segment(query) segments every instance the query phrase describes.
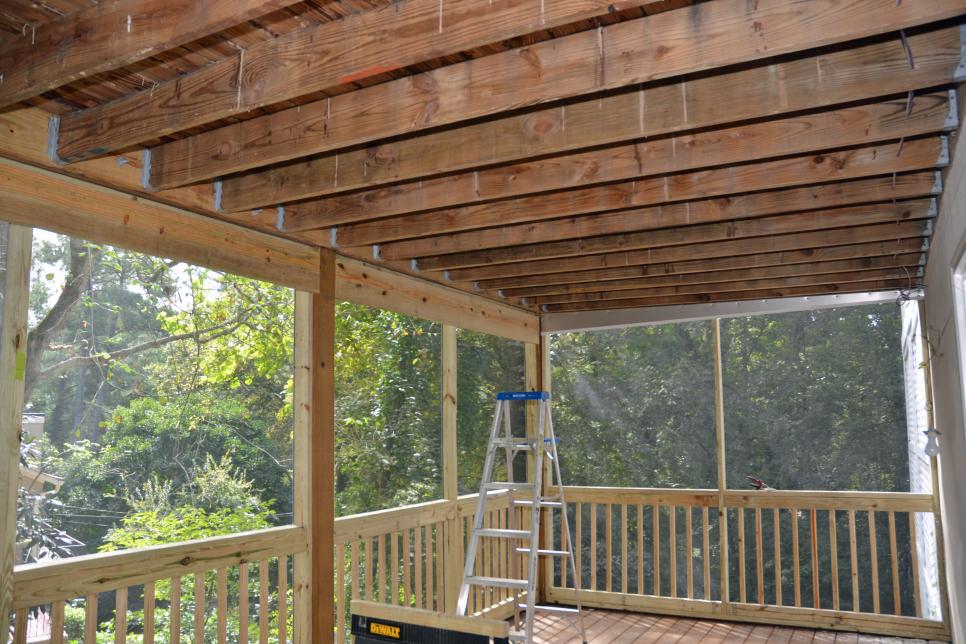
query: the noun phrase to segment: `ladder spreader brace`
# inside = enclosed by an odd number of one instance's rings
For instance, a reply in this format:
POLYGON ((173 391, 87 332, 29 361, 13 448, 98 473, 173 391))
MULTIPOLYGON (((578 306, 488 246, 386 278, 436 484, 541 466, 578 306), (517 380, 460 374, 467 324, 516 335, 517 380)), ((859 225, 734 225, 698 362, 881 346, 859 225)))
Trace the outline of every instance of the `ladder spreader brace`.
MULTIPOLYGON (((471 587, 507 588, 517 592, 514 603, 521 592, 526 592, 526 603, 517 603, 514 614, 524 611, 523 629, 511 631, 510 641, 532 644, 535 612, 541 610, 565 614, 570 618, 586 644, 586 635, 580 598, 580 576, 576 568, 557 450, 557 440, 554 434, 549 405, 550 393, 538 392, 501 392, 497 394, 496 408, 487 449, 480 490, 457 606, 457 614, 466 615, 471 587), (570 574, 575 592, 576 608, 536 605, 539 556, 568 558, 570 574), (526 555, 526 579, 519 576, 516 557, 510 557, 510 577, 505 578, 474 575, 476 560, 481 539, 501 539, 513 543, 521 540, 526 546, 506 549, 526 555), (561 550, 539 548, 540 522, 542 510, 547 508, 560 508, 566 542, 561 544, 561 550), (512 431, 509 404, 517 401, 534 402, 538 405, 536 436, 514 436, 512 431), (488 493, 504 490, 509 496, 508 528, 483 528, 483 520, 488 493), (533 453, 533 482, 514 482, 513 463, 517 453, 533 453), (505 451, 507 481, 493 481, 498 450, 505 451), (516 507, 530 507, 531 519, 528 530, 516 527, 516 507), (552 461, 549 495, 543 495, 544 457, 552 461), (519 492, 529 492, 530 498, 516 499, 519 492)), ((515 627, 520 624, 515 616, 515 627)))

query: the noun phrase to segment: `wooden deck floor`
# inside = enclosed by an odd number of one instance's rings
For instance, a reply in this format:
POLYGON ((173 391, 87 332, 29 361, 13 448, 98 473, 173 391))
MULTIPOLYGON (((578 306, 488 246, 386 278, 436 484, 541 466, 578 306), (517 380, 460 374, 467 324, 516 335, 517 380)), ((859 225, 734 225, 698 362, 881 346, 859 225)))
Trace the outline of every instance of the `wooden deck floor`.
MULTIPOLYGON (((846 643, 850 644, 907 643, 923 644, 924 640, 913 640, 804 629, 694 619, 588 609, 585 614, 588 641, 592 644, 672 643, 687 644, 698 642, 715 642, 769 644, 846 643)), ((535 631, 535 642, 561 644, 580 644, 580 640, 570 621, 564 616, 543 613, 538 615, 535 631)))

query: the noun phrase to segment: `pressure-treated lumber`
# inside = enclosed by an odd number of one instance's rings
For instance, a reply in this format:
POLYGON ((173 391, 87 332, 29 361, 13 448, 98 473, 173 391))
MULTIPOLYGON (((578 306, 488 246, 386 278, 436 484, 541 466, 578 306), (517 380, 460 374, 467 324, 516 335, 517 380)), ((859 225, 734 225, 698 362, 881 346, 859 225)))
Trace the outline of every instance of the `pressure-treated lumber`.
POLYGON ((810 265, 776 267, 763 271, 756 271, 756 277, 735 276, 729 279, 710 282, 691 280, 683 284, 649 284, 636 288, 612 289, 609 282, 597 286, 595 290, 586 292, 527 297, 527 303, 536 305, 588 301, 669 295, 751 290, 766 288, 801 286, 816 284, 840 284, 855 281, 867 281, 871 279, 921 278, 920 254, 908 254, 895 258, 882 258, 884 266, 860 267, 854 270, 831 271, 813 268, 808 272, 780 270, 788 268, 810 267, 810 265))
POLYGON ((731 291, 723 293, 708 293, 697 295, 676 295, 601 301, 546 305, 542 307, 543 311, 549 313, 575 311, 584 311, 648 307, 701 303, 726 302, 843 293, 865 292, 885 290, 907 289, 912 290, 921 287, 921 280, 908 280, 904 277, 900 279, 886 280, 874 280, 841 284, 826 284, 796 287, 776 287, 744 291, 731 291))
MULTIPOLYGON (((341 245, 353 246, 381 239, 401 239, 570 216, 757 191, 806 185, 879 175, 936 168, 946 163, 946 145, 943 139, 936 137, 903 142, 901 151, 897 142, 824 154, 804 156, 610 184, 422 213, 411 214, 364 222, 339 228, 338 239, 341 245)), ((364 218, 364 213, 357 213, 356 219, 364 218)))
MULTIPOLYGON (((702 273, 710 273, 772 268, 819 262, 846 261, 854 259, 900 256, 907 253, 925 253, 924 239, 914 237, 904 239, 823 247, 813 246, 797 249, 736 256, 661 263, 631 265, 589 270, 519 276, 478 281, 474 285, 483 290, 494 290, 506 297, 526 296, 531 293, 554 293, 585 288, 596 289, 598 283, 614 280, 660 279, 691 274, 697 279, 703 279, 702 273)), ((807 244, 823 243, 819 236, 813 236, 807 244)))
POLYGON ((914 99, 910 113, 906 98, 807 114, 737 126, 657 139, 645 140, 568 155, 541 159, 356 193, 322 201, 312 219, 287 213, 286 230, 295 230, 307 223, 324 219, 319 209, 330 209, 329 218, 341 218, 348 212, 370 212, 379 216, 472 203, 573 187, 577 183, 588 185, 753 161, 774 157, 861 145, 937 132, 957 127, 958 123, 955 92, 947 91, 920 96, 914 99))
MULTIPOLYGON (((458 348, 457 327, 446 323, 442 330, 441 350, 442 374, 441 449, 443 477, 443 498, 455 504, 458 499, 458 452, 457 437, 458 431, 457 420, 458 398, 458 348)), ((462 578, 462 532, 459 528, 459 521, 453 516, 446 524, 445 532, 444 605, 447 611, 454 612, 459 593, 459 588, 462 578)))
POLYGON ((849 207, 705 224, 682 226, 561 241, 419 258, 418 263, 420 270, 434 271, 563 257, 583 256, 599 253, 694 244, 720 240, 733 240, 807 231, 923 219, 933 217, 937 214, 936 200, 929 198, 903 202, 849 207))
POLYGON ((117 0, 97 4, 54 20, 25 28, 20 35, 6 34, 0 48, 0 108, 31 98, 75 80, 128 65, 287 6, 297 4, 295 0, 117 0))
POLYGON ((387 259, 407 258, 490 248, 502 248, 532 243, 591 237, 629 231, 642 231, 682 225, 692 225, 757 217, 770 214, 908 199, 937 194, 939 185, 934 172, 925 171, 903 175, 851 181, 695 201, 519 224, 379 244, 379 257, 387 259))
POLYGON ((310 423, 312 442, 311 446, 309 487, 310 519, 309 552, 312 583, 310 593, 312 607, 309 638, 312 642, 329 637, 334 629, 334 612, 329 608, 335 605, 334 587, 330 580, 334 579, 335 464, 335 326, 336 280, 336 255, 331 249, 320 249, 318 275, 319 281, 318 292, 312 294, 311 311, 311 412, 310 423))
POLYGON ((0 280, 0 366, 0 631, 6 638, 9 631, 9 618, 13 609, 14 593, 13 573, 15 562, 17 514, 17 492, 19 484, 20 440, 24 399, 24 370, 26 361, 31 262, 32 228, 20 226, 10 226, 8 230, 4 270, 5 275, 0 280))
POLYGON ((716 470, 717 492, 716 496, 719 532, 719 598, 722 605, 728 605, 730 601, 730 579, 728 518, 725 494, 727 490, 726 443, 722 349, 721 341, 720 320, 716 318, 712 320, 713 362, 715 402, 716 470))
POLYGON ((739 0, 722 0, 624 22, 457 64, 238 123, 157 147, 152 155, 151 184, 158 187, 185 184, 273 163, 470 119, 547 101, 691 73, 854 39, 953 17, 966 10, 966 0, 928 0, 884 5, 880 0, 816 1, 806 3, 784 0, 755 5, 739 0))
MULTIPOLYGON (((293 523, 305 530, 306 542, 302 552, 294 554, 293 607, 296 617, 294 621, 294 644, 312 644, 312 559, 309 551, 308 536, 312 531, 311 518, 311 487, 313 447, 311 399, 313 371, 312 338, 312 294, 302 291, 295 291, 293 402, 294 432, 293 487, 293 523)), ((240 610, 240 629, 247 626, 247 612, 240 610)), ((240 579, 247 579, 248 569, 240 570, 240 579)), ((248 593, 243 593, 241 599, 247 609, 248 593)), ((247 588, 247 584, 240 582, 240 587, 247 588)), ((239 638, 244 642, 248 642, 247 638, 239 638)))
POLYGON ((496 3, 467 0, 403 0, 251 45, 237 55, 225 58, 180 77, 111 102, 66 116, 61 122, 60 149, 65 159, 78 160, 125 148, 147 140, 315 92, 330 90, 412 65, 524 35, 640 5, 655 4, 655 0, 620 0, 610 3, 599 0, 570 0, 566 2, 542 3, 531 0, 506 0, 496 3))
POLYGON ((568 258, 530 261, 451 270, 447 272, 450 279, 456 281, 486 280, 502 277, 547 273, 561 273, 580 270, 714 258, 769 252, 802 250, 826 246, 839 246, 877 241, 898 241, 905 238, 919 238, 930 234, 930 223, 918 221, 903 222, 772 236, 764 239, 750 238, 662 248, 636 250, 568 258))

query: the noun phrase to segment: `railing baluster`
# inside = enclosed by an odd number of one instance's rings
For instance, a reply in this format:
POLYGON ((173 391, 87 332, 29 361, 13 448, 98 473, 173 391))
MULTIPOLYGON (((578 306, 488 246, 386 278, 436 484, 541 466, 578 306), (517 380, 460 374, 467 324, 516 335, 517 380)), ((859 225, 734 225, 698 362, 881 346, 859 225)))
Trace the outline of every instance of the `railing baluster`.
MULTIPOLYGON (((116 591, 115 598, 115 644, 126 644, 127 626, 128 588, 124 587, 116 591)), ((203 644, 203 639, 196 640, 196 644, 203 644)))
POLYGON ((660 533, 660 506, 656 504, 652 506, 652 541, 653 557, 654 595, 658 597, 661 593, 660 580, 660 541, 659 537, 660 533))
MULTIPOLYGON (((171 579, 171 594, 169 610, 169 619, 170 643, 181 643, 181 585, 182 581, 180 576, 171 579)), ((95 594, 94 609, 93 613, 96 621, 97 608, 95 594)), ((88 644, 94 644, 95 640, 90 640, 88 644)))
POLYGON ((800 567, 799 533, 798 516, 798 508, 791 508, 792 533, 793 567, 794 601, 796 607, 801 607, 801 590, 800 567))
MULTIPOLYGON (((424 564, 422 542, 422 527, 417 525, 414 529, 413 539, 414 559, 414 583, 415 605, 418 608, 425 608, 425 596, 423 592, 423 568, 424 564)), ((352 594, 353 598, 358 597, 357 579, 357 575, 354 574, 352 578, 352 594)), ((353 562, 355 562, 357 554, 356 542, 352 543, 352 554, 353 562)))
MULTIPOLYGON (((335 599, 336 615, 337 641, 347 641, 346 624, 346 617, 349 607, 345 605, 345 593, 346 589, 345 576, 346 572, 345 563, 345 544, 340 542, 336 546, 336 592, 335 599)), ((282 637, 282 626, 281 610, 282 602, 280 598, 280 616, 279 620, 280 632, 280 640, 285 641, 282 637)), ((282 589, 282 577, 280 573, 279 587, 280 587, 279 593, 281 598, 282 589)), ((353 562, 350 561, 350 566, 349 573, 354 575, 354 569, 351 567, 353 562)))
POLYGON ((745 530, 744 507, 737 508, 738 530, 739 577, 739 600, 742 604, 747 602, 746 579, 746 555, 745 530))
POLYGON ((65 608, 64 601, 54 601, 51 607, 50 622, 50 644, 64 644, 64 610, 65 608))
MULTIPOLYGON (((377 538, 377 543, 378 559, 376 569, 376 582, 378 590, 378 601, 384 603, 388 603, 386 571, 386 551, 385 534, 380 534, 377 538)), ((374 597, 377 595, 374 591, 374 597)))
POLYGON ((916 522, 916 512, 908 512, 910 541, 911 563, 912 578, 913 584, 914 608, 916 617, 922 617, 921 594, 918 557, 916 522))
MULTIPOLYGON (((84 639, 85 644, 96 644, 97 640, 98 614, 98 594, 90 594, 85 597, 85 616, 84 639)), ((175 601, 172 597, 171 607, 174 612, 175 601)), ((174 592, 174 586, 172 583, 172 595, 174 592)))
POLYGON ((829 510, 830 564, 832 577, 831 581, 832 585, 832 594, 833 610, 840 610, 839 584, 838 550, 837 535, 837 518, 835 510, 829 510))
POLYGON ((621 553, 621 592, 627 595, 628 583, 628 536, 629 532, 628 519, 628 512, 626 504, 621 504, 621 526, 620 535, 621 553))
POLYGON ((375 597, 373 586, 373 568, 372 545, 372 538, 367 536, 364 542, 365 570, 364 586, 361 595, 363 599, 374 601, 375 597))
POLYGON ((612 591, 612 504, 607 502, 605 516, 605 558, 606 580, 605 588, 608 592, 612 591))
MULTIPOLYGON (((560 550, 567 550, 567 543, 566 526, 567 524, 564 520, 564 515, 567 511, 567 507, 562 507, 560 513, 561 517, 560 524, 560 550)), ((560 557, 560 577, 561 583, 560 585, 563 589, 568 587, 567 577, 568 573, 568 557, 560 557)))
POLYGON ((217 589, 216 606, 217 640, 219 644, 227 644, 227 622, 228 600, 227 594, 228 590, 227 585, 227 569, 222 568, 217 570, 217 589))
POLYGON ((781 547, 780 524, 780 508, 773 508, 773 535, 774 557, 775 591, 775 604, 782 607, 782 558, 781 547))
MULTIPOLYGON (((242 644, 249 644, 249 619, 250 615, 249 596, 249 566, 247 562, 242 562, 239 566, 239 642, 242 644)), ((173 644, 177 644, 175 640, 173 644)))
POLYGON ((871 510, 868 513, 870 548, 870 557, 872 573, 872 581, 873 613, 880 613, 880 599, 878 562, 877 543, 875 519, 875 511, 871 510))
POLYGON ((403 530, 403 569, 404 591, 404 605, 408 607, 412 605, 412 554, 411 531, 408 527, 403 530))
POLYGON ((394 605, 402 604, 399 592, 400 588, 399 565, 400 561, 399 544, 399 534, 393 532, 388 535, 390 539, 390 564, 391 578, 389 583, 390 603, 394 605))
POLYGON ((269 633, 269 559, 263 559, 259 564, 259 640, 260 644, 267 644, 269 633))
POLYGON ((811 570, 813 598, 813 607, 817 609, 821 607, 820 600, 820 590, 818 568, 819 563, 818 558, 817 519, 817 510, 813 507, 810 511, 811 570))
POLYGON ((144 644, 154 644, 155 636, 155 612, 156 596, 154 583, 146 583, 144 586, 143 596, 144 604, 143 608, 144 614, 143 639, 144 644))
POLYGON ((644 594, 644 552, 643 545, 644 541, 643 537, 644 529, 644 516, 643 512, 644 506, 641 504, 637 504, 637 561, 638 565, 637 570, 637 594, 644 594))
POLYGON ((582 578, 582 574, 583 570, 582 565, 582 516, 583 504, 578 502, 575 507, 575 564, 576 568, 575 575, 579 585, 583 587, 582 578))
POLYGON ((860 611, 859 585, 859 578, 857 556, 857 547, 856 520, 855 511, 850 509, 848 512, 850 549, 850 559, 852 590, 852 611, 856 612, 860 611))
POLYGON ((677 561, 676 557, 677 551, 676 518, 676 514, 677 506, 671 504, 668 509, 669 511, 669 565, 670 597, 677 597, 677 561))
POLYGON ((763 544, 761 508, 756 506, 754 515, 755 525, 756 551, 756 576, 757 604, 765 604, 764 591, 763 560, 763 544))
POLYGON ((686 534, 687 566, 686 576, 687 584, 687 597, 692 600, 694 596, 693 569, 693 516, 693 507, 689 505, 684 506, 686 522, 686 534))
POLYGON ((598 550, 597 541, 597 503, 591 503, 590 510, 590 553, 591 559, 590 582, 590 590, 594 591, 598 590, 597 583, 597 554, 598 550))
POLYGON ((892 583, 894 614, 901 615, 900 584, 898 564, 897 545, 896 531, 895 512, 891 510, 888 515, 888 520, 890 544, 890 557, 891 563, 892 583))
MULTIPOLYGON (((441 612, 445 610, 445 597, 447 590, 444 585, 443 573, 444 551, 444 523, 441 522, 436 524, 435 535, 435 585, 437 601, 437 610, 441 612)), ((455 522, 451 524, 454 529, 458 524, 455 522)), ((465 523, 469 523, 470 519, 467 519, 465 523)))
POLYGON ((27 640, 27 628, 28 612, 26 608, 16 610, 15 614, 14 633, 13 644, 26 644, 27 640))
POLYGON ((712 599, 711 586, 711 578, 710 574, 711 568, 710 543, 710 532, 711 528, 709 518, 709 507, 706 505, 702 507, 702 533, 703 545, 702 555, 703 563, 703 591, 704 599, 709 601, 712 599))
MULTIPOLYGON (((282 554, 277 558, 278 568, 278 624, 279 640, 280 644, 285 644, 288 640, 288 555, 282 554)), ((336 605, 341 607, 344 600, 344 591, 339 596, 336 605)), ((344 575, 339 576, 342 584, 341 588, 344 590, 344 575)), ((344 567, 344 555, 340 561, 344 567)), ((342 611, 339 612, 344 615, 342 611)))

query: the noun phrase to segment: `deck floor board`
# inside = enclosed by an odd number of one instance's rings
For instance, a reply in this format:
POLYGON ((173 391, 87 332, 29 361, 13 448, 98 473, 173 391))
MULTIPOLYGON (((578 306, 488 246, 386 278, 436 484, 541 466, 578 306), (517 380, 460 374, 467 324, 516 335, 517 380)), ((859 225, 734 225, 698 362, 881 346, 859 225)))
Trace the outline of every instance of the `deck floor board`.
MULTIPOLYGON (((701 643, 792 644, 825 643, 872 644, 881 642, 892 644, 924 644, 923 640, 870 636, 809 629, 663 616, 626 612, 586 609, 584 618, 589 644, 690 644, 701 643)), ((538 613, 534 629, 534 639, 536 643, 580 644, 580 638, 568 617, 547 613, 538 613)))

